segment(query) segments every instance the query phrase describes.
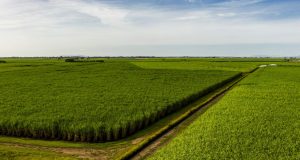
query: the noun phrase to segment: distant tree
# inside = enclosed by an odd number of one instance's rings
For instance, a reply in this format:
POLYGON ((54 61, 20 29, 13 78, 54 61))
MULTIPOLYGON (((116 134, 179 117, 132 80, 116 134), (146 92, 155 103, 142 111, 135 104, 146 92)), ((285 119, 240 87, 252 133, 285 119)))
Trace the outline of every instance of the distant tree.
POLYGON ((104 62, 104 60, 90 60, 80 59, 82 60, 75 58, 69 58, 64 60, 66 61, 64 62, 104 62))
POLYGON ((75 62, 75 59, 67 58, 69 59, 65 59, 65 62, 75 62))

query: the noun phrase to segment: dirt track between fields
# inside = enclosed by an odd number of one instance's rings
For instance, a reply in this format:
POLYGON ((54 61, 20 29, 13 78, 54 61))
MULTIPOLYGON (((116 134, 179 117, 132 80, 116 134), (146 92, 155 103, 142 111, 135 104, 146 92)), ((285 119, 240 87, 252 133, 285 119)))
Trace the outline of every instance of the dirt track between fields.
POLYGON ((100 149, 74 148, 55 147, 49 147, 34 145, 27 144, 11 143, 2 143, 1 141, 0 145, 3 145, 11 147, 21 148, 34 149, 34 150, 47 151, 58 153, 68 156, 75 156, 75 158, 89 159, 100 160, 104 160, 108 159, 105 155, 104 157, 105 151, 100 149), (99 156, 100 155, 102 156, 99 156))

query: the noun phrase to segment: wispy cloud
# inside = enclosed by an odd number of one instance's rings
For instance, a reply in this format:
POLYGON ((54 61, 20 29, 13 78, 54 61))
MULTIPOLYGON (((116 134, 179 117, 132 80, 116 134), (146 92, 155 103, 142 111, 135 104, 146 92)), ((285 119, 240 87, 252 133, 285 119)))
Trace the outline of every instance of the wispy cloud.
POLYGON ((241 7, 257 4, 265 1, 267 0, 229 0, 231 1, 226 1, 214 4, 214 6, 225 7, 235 8, 237 7, 241 7))
POLYGON ((129 11, 125 9, 119 7, 113 6, 103 3, 96 1, 91 1, 91 2, 80 0, 49 0, 50 5, 52 5, 63 10, 66 10, 72 12, 77 12, 77 13, 89 16, 96 18, 101 21, 102 24, 109 25, 116 25, 124 23, 124 21, 129 11))
POLYGON ((51 27, 51 26, 65 23, 78 22, 78 23, 83 22, 87 20, 96 19, 100 21, 104 25, 118 25, 123 23, 128 11, 124 9, 119 8, 102 3, 98 2, 91 2, 80 0, 51 0, 47 1, 25 0, 24 1, 18 0, 10 0, 5 2, 1 2, 0 7, 1 7, 0 12, 0 28, 4 28, 8 29, 11 28, 34 27, 51 27))
POLYGON ((167 1, 171 4, 160 5, 162 1, 133 1, 136 3, 125 3, 121 1, 83 0, 4 0, 0 1, 0 43, 3 44, 0 48, 0 55, 17 54, 35 54, 42 53, 48 55, 56 55, 75 52, 94 53, 103 51, 106 47, 117 48, 126 46, 181 45, 220 45, 243 44, 300 44, 300 31, 297 26, 300 26, 300 14, 294 10, 298 7, 294 2, 268 3, 268 0, 233 0, 214 3, 205 3, 205 1, 195 0, 183 0, 167 1), (287 12, 289 11, 295 15, 292 18, 287 12), (182 5, 182 3, 188 3, 188 6, 182 5))

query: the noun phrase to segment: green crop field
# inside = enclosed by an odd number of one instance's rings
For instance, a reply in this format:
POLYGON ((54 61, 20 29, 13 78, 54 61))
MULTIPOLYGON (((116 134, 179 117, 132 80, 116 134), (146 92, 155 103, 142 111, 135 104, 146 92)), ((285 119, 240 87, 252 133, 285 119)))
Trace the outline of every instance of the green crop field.
POLYGON ((300 70, 300 66, 280 66, 278 67, 270 67, 262 68, 250 75, 240 83, 220 100, 217 104, 213 106, 170 142, 155 153, 149 159, 153 160, 180 159, 260 159, 300 159, 300 70))
POLYGON ((134 64, 143 68, 150 69, 171 69, 190 70, 225 70, 230 71, 247 72, 255 68, 260 64, 269 63, 273 63, 271 62, 223 62, 219 62, 199 61, 194 60, 192 61, 175 61, 171 62, 167 61, 161 61, 151 62, 147 61, 139 62, 131 62, 134 64))
POLYGON ((156 159, 299 159, 300 147, 299 113, 300 85, 300 63, 278 58, 131 58, 79 58, 72 62, 65 62, 65 58, 4 58, 0 64, 0 158, 10 159, 117 159, 138 152, 138 148, 148 142, 158 144, 160 139, 152 138, 171 134, 155 151, 151 151, 143 158, 156 159), (232 84, 236 84, 231 90, 225 93, 223 98, 214 98, 232 84), (210 104, 209 108, 202 110, 196 111, 198 107, 206 102, 210 104), (172 125, 179 125, 179 129, 172 129, 172 125), (255 70, 260 65, 267 66, 255 70), (242 81, 238 82, 243 76, 247 76, 242 81), (276 64, 273 68, 270 64, 276 64), (180 126, 182 120, 184 126, 180 126))
POLYGON ((233 71, 199 70, 143 69, 126 61, 115 62, 107 61, 104 63, 67 63, 63 61, 45 60, 26 60, 8 59, 6 63, 0 64, 0 86, 1 90, 0 97, 0 134, 5 135, 25 137, 68 140, 77 141, 91 141, 95 142, 99 141, 116 140, 130 135, 154 122, 168 114, 185 106, 210 91, 214 89, 240 74, 240 72, 233 71))

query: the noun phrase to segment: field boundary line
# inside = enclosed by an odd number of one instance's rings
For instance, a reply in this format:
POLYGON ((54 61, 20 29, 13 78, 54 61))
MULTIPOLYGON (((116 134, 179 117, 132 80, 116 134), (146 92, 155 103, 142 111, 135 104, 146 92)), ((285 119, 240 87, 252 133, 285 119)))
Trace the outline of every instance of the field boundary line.
MULTIPOLYGON (((153 142, 161 137, 180 124, 191 116, 195 113, 199 111, 204 107, 215 100, 216 99, 231 89, 238 83, 252 73, 259 69, 260 68, 256 67, 248 72, 243 73, 239 76, 233 79, 219 88, 220 90, 203 102, 194 107, 191 108, 174 120, 154 133, 149 137, 141 142, 136 146, 133 147, 125 153, 119 157, 115 158, 118 160, 127 160, 133 157, 153 143, 153 142)), ((219 89, 215 89, 213 92, 219 89)))

